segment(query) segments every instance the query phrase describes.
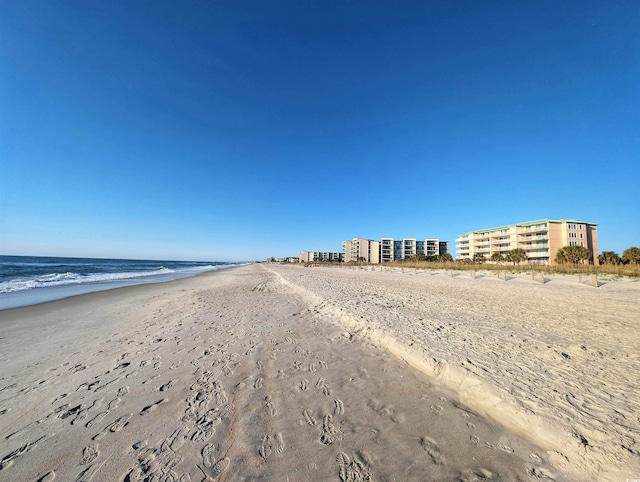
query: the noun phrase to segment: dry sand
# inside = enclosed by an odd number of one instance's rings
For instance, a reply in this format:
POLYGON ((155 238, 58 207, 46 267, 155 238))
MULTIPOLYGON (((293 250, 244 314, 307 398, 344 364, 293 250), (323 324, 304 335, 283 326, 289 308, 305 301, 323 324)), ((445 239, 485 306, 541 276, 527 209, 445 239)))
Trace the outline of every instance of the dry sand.
POLYGON ((461 480, 621 480, 640 477, 640 449, 636 441, 640 428, 639 356, 640 283, 611 281, 597 289, 560 277, 543 285, 521 278, 504 282, 488 275, 470 276, 405 272, 253 265, 162 284, 122 288, 0 313, 0 479, 16 481, 54 480, 192 480, 356 481, 461 480))

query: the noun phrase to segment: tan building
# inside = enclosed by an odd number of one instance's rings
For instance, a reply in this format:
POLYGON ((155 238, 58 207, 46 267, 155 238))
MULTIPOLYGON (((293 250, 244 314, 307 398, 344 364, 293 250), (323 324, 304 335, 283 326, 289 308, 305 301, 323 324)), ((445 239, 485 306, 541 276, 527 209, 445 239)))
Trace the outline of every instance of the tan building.
POLYGON ((321 252, 315 251, 313 252, 309 251, 300 251, 298 258, 299 262, 305 262, 324 261, 337 262, 342 261, 343 254, 338 252, 321 252))
POLYGON ((347 240, 343 241, 343 262, 358 261, 364 258, 365 262, 375 264, 380 263, 380 241, 369 240, 362 238, 355 238, 351 241, 347 240))
POLYGON ((460 235, 456 240, 456 250, 457 258, 465 258, 472 259, 476 253, 481 253, 488 261, 493 253, 500 253, 504 255, 509 251, 516 248, 525 249, 530 264, 550 264, 555 263, 556 254, 563 246, 582 246, 588 249, 593 254, 593 263, 598 265, 597 224, 570 219, 552 220, 548 219, 534 221, 521 223, 474 231, 460 235))

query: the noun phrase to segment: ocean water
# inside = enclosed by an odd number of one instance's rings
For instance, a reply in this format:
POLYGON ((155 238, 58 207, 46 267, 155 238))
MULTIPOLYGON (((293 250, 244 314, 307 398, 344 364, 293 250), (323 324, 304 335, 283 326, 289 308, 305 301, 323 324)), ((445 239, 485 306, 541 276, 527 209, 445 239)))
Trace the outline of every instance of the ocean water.
POLYGON ((0 256, 0 310, 30 305, 81 294, 131 285, 160 282, 193 276, 205 272, 239 265, 238 263, 165 261, 46 257, 0 256))

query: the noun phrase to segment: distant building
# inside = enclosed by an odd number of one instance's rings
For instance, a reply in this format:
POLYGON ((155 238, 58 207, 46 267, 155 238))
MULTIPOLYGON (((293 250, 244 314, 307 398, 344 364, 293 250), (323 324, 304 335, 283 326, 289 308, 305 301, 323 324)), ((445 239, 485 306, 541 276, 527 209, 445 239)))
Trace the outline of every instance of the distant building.
POLYGON ((301 262, 315 262, 319 261, 340 262, 343 260, 343 253, 337 252, 304 251, 300 251, 298 260, 301 262))
POLYGON ((343 241, 343 260, 347 262, 364 260, 366 263, 376 264, 380 263, 380 241, 369 240, 362 238, 355 238, 352 240, 347 240, 343 241))
POLYGON ((441 241, 436 238, 430 238, 423 240, 418 240, 415 238, 404 238, 401 240, 396 240, 393 238, 381 238, 381 252, 380 259, 382 263, 397 260, 406 259, 415 256, 419 253, 423 253, 428 256, 437 256, 441 254, 449 253, 449 242, 441 241))
POLYGON ((419 253, 423 253, 428 256, 437 256, 445 253, 449 253, 449 242, 441 241, 436 238, 430 238, 423 240, 418 240, 415 238, 405 238, 401 239, 387 238, 382 238, 380 241, 368 240, 361 238, 354 238, 352 241, 347 240, 343 242, 344 261, 357 261, 361 258, 365 258, 366 262, 374 264, 406 259, 416 256, 419 253))
POLYGON ((460 235, 456 240, 456 250, 457 258, 473 259, 475 254, 480 252, 488 261, 494 252, 504 255, 514 248, 520 248, 525 250, 530 264, 548 264, 555 263, 556 254, 563 246, 582 246, 588 249, 593 254, 593 263, 598 265, 597 224, 571 219, 543 219, 533 221, 473 231, 460 235))

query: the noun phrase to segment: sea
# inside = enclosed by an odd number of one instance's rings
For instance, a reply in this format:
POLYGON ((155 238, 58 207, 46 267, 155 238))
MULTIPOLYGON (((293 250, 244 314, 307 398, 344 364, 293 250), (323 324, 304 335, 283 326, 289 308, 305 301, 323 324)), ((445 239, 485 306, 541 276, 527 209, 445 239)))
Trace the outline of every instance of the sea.
POLYGON ((247 264, 210 261, 172 261, 78 258, 15 256, 0 255, 0 310, 32 305, 92 292, 140 284, 161 282, 194 276, 201 273, 247 264))

